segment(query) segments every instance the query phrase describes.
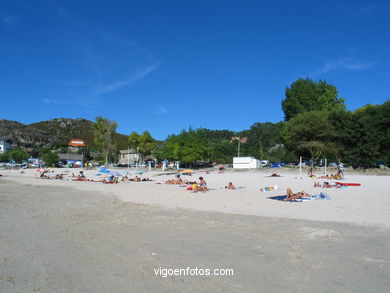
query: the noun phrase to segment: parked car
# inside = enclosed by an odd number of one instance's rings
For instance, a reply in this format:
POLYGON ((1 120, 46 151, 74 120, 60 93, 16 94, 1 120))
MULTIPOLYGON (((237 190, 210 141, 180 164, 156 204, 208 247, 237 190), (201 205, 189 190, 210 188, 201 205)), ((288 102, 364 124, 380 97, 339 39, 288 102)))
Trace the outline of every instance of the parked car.
POLYGON ((285 163, 281 162, 271 162, 271 168, 275 168, 284 167, 285 165, 285 163))
POLYGON ((269 161, 267 160, 262 160, 260 164, 261 164, 261 167, 265 167, 269 165, 269 161))

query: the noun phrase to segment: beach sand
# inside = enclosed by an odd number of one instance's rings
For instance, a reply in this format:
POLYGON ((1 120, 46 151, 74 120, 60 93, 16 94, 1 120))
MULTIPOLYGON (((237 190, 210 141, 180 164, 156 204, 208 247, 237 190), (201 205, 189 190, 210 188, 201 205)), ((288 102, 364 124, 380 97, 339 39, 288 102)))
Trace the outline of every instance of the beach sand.
MULTIPOLYGON (((272 171, 256 172, 251 171, 239 172, 229 171, 224 174, 200 172, 187 179, 203 176, 212 190, 206 193, 191 193, 183 187, 154 184, 175 175, 163 175, 159 172, 149 172, 143 175, 157 181, 108 185, 100 183, 37 179, 35 170, 27 170, 22 174, 17 170, 0 170, 0 241, 0 292, 238 292, 388 292, 390 267, 389 177, 347 174, 345 182, 359 182, 363 186, 338 189, 313 188, 314 180, 306 177, 299 179, 299 172, 281 171, 282 177, 266 177, 272 171), (234 270, 234 276, 155 276, 154 268, 228 268, 234 270), (312 193, 327 192, 333 199, 291 203, 267 199, 271 196, 285 194, 287 187, 312 193), (230 180, 237 186, 245 186, 246 190, 232 191, 222 189, 230 180), (278 184, 279 191, 260 192, 258 188, 278 184)), ((88 178, 97 171, 85 171, 88 178)), ((54 173, 65 171, 58 169, 54 173)))
MULTIPOLYGON (((165 172, 151 171, 144 173, 141 177, 148 177, 156 181, 150 182, 133 182, 107 185, 95 182, 76 182, 65 180, 47 180, 37 179, 39 174, 33 170, 26 170, 23 175, 17 170, 5 170, 1 172, 7 180, 33 185, 74 187, 79 190, 92 191, 99 191, 118 196, 122 201, 144 204, 150 204, 170 208, 183 208, 201 211, 211 211, 245 215, 325 221, 343 222, 366 225, 382 225, 390 228, 390 176, 381 176, 350 174, 346 173, 344 182, 350 182, 361 183, 360 187, 350 187, 338 189, 314 188, 314 181, 324 182, 329 180, 307 178, 305 172, 300 180, 299 171, 279 170, 281 177, 267 177, 276 169, 270 169, 262 171, 236 171, 230 170, 223 174, 213 171, 207 174, 203 171, 197 172, 191 176, 181 176, 185 179, 199 181, 198 176, 203 176, 208 183, 209 193, 192 193, 185 188, 176 185, 154 184, 175 177, 174 172, 165 172), (285 195, 288 186, 295 192, 303 190, 311 194, 327 193, 332 200, 315 200, 299 203, 295 202, 289 203, 268 199, 272 196, 285 195), (225 190, 224 187, 231 181, 236 186, 244 186, 245 190, 225 190), (274 191, 260 192, 261 187, 278 185, 279 190, 274 191)), ((99 179, 94 170, 84 170, 87 178, 99 179)), ((53 174, 68 171, 64 169, 53 169, 53 174)), ((78 174, 79 169, 69 169, 70 173, 78 174)))

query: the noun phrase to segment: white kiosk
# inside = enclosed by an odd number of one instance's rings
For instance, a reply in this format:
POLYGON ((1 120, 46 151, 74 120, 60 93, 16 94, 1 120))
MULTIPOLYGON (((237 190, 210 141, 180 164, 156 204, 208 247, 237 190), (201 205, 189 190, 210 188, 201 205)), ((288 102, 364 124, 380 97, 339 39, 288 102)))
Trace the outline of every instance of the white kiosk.
POLYGON ((260 168, 261 166, 261 161, 252 157, 233 157, 233 168, 236 169, 243 169, 260 168))

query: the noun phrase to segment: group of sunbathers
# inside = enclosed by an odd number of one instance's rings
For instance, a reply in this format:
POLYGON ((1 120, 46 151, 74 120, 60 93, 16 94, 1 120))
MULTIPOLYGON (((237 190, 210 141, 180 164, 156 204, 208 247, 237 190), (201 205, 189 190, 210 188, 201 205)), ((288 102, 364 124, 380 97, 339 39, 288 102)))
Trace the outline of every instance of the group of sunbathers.
POLYGON ((174 179, 169 179, 163 182, 159 183, 157 184, 161 184, 161 183, 166 184, 179 185, 184 186, 182 185, 187 186, 187 190, 194 192, 200 191, 205 192, 209 189, 207 189, 207 184, 203 177, 199 177, 199 182, 194 181, 184 180, 180 177, 180 174, 177 174, 174 179))
POLYGON ((153 181, 149 178, 141 178, 137 176, 133 178, 129 178, 128 176, 123 176, 121 177, 112 175, 99 180, 95 180, 86 178, 84 171, 80 171, 78 175, 76 176, 73 172, 71 176, 66 174, 57 174, 53 176, 49 176, 49 170, 43 170, 40 175, 41 180, 42 179, 51 179, 62 180, 66 179, 74 181, 84 181, 97 182, 101 182, 105 184, 112 184, 130 182, 138 182, 153 181))
POLYGON ((334 174, 336 175, 332 174, 319 177, 318 178, 322 179, 326 179, 341 180, 343 177, 339 171, 338 173, 334 174))
POLYGON ((334 182, 328 182, 326 181, 321 184, 321 183, 316 181, 314 184, 314 187, 331 188, 338 188, 343 187, 339 184, 334 182))
POLYGON ((186 189, 189 190, 193 191, 191 192, 196 192, 200 191, 204 192, 208 191, 207 184, 203 177, 199 177, 199 183, 196 182, 192 184, 193 185, 186 189))

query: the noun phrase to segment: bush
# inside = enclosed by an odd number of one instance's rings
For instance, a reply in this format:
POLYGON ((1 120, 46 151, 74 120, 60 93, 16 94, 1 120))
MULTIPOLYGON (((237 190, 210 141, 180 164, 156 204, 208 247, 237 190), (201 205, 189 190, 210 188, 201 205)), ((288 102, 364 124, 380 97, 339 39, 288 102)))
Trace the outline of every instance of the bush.
POLYGON ((45 162, 47 166, 53 166, 53 165, 58 163, 59 161, 59 156, 57 154, 50 152, 43 154, 42 158, 44 162, 45 162))
POLYGON ((28 159, 28 155, 27 152, 21 149, 11 149, 13 150, 9 150, 2 155, 4 159, 9 160, 13 160, 18 163, 20 163, 23 161, 28 159))

